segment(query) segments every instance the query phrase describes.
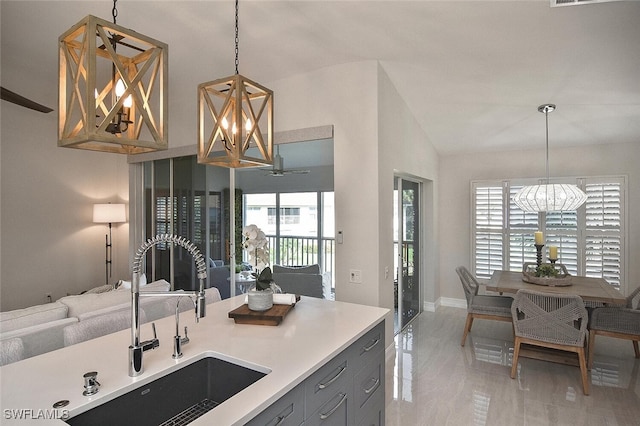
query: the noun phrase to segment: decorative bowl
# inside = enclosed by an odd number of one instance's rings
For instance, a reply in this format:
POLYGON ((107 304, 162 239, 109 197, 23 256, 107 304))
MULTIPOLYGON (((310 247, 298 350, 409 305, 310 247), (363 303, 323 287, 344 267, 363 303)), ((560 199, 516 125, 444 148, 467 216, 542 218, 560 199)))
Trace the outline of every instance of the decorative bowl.
POLYGON ((555 286, 567 286, 572 285, 572 278, 563 264, 557 263, 543 263, 541 266, 554 268, 557 272, 557 276, 536 276, 538 265, 534 263, 525 262, 523 266, 523 275, 522 280, 533 284, 552 287, 555 286))

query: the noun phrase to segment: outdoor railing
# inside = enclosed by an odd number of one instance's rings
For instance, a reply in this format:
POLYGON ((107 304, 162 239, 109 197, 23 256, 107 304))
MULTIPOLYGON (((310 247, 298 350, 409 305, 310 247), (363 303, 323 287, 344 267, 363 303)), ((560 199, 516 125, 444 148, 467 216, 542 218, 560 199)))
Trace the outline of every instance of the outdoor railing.
POLYGON ((306 265, 319 264, 321 269, 321 273, 329 273, 331 277, 332 289, 334 285, 335 245, 335 238, 325 238, 294 236, 284 236, 266 235, 269 241, 270 253, 270 263, 285 266, 302 266, 306 265))

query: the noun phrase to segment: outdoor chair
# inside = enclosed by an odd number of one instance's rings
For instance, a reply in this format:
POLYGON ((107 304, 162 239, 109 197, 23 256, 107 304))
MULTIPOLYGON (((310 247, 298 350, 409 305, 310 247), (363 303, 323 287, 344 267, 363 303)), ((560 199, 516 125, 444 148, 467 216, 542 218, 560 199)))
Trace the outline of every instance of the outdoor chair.
POLYGON ((456 271, 461 281, 467 302, 467 310, 468 312, 461 342, 461 346, 465 345, 467 336, 470 331, 475 318, 490 320, 495 320, 508 322, 512 322, 511 309, 513 298, 505 296, 478 295, 479 283, 476 279, 464 266, 456 267, 456 271))
POLYGON ((582 298, 576 295, 562 294, 552 294, 529 290, 519 290, 516 294, 511 308, 515 335, 514 354, 511 372, 511 379, 515 378, 522 344, 535 346, 576 353, 578 357, 584 394, 589 395, 589 380, 588 376, 585 349, 588 315, 582 298))
POLYGON ((640 287, 638 287, 628 296, 626 306, 622 307, 603 307, 592 310, 589 326, 589 345, 588 368, 591 369, 593 365, 595 339, 596 335, 612 337, 622 339, 631 340, 633 345, 636 358, 640 358, 640 351, 639 347, 640 335, 640 287))

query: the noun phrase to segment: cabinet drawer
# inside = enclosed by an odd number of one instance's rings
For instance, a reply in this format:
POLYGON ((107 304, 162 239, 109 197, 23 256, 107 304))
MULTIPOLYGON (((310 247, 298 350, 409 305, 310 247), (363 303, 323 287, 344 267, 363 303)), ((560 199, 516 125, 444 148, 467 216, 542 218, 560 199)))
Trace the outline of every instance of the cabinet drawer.
POLYGON ((366 365, 380 353, 384 351, 384 321, 377 325, 354 343, 350 349, 354 367, 355 366, 362 366, 366 365))
POLYGON ((362 418, 361 409, 370 398, 380 393, 384 393, 384 365, 379 359, 372 362, 355 375, 354 384, 354 399, 356 410, 356 418, 362 418))
POLYGON ((376 391, 372 397, 366 401, 365 405, 361 409, 361 415, 360 420, 357 424, 360 426, 384 426, 385 422, 385 408, 384 393, 380 391, 376 391))
POLYGON ((250 421, 245 425, 252 426, 299 426, 304 421, 304 384, 300 384, 295 388, 282 397, 268 408, 250 421))
POLYGON ((352 381, 354 376, 348 360, 347 354, 343 352, 335 358, 322 367, 305 381, 305 408, 307 415, 314 412, 340 392, 351 393, 352 381))
POLYGON ((338 392, 317 410, 305 419, 304 426, 315 426, 319 425, 326 426, 350 426, 353 422, 349 420, 350 404, 351 406, 350 396, 345 392, 338 392))

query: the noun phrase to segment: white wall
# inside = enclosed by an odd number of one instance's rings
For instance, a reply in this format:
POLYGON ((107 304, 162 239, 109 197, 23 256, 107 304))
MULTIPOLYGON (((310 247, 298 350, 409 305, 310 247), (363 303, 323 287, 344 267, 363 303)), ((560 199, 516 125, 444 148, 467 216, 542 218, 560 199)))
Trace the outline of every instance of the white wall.
MULTIPOLYGON (((545 173, 544 164, 544 150, 534 150, 446 156, 441 158, 439 204, 441 293, 442 297, 464 298, 460 283, 455 271, 455 266, 471 264, 471 254, 470 181, 475 180, 511 178, 541 177, 545 173)), ((630 289, 636 288, 640 282, 640 228, 640 185, 640 143, 625 144, 596 145, 579 148, 551 148, 550 176, 555 177, 622 175, 628 175, 627 204, 628 208, 627 249, 627 282, 630 289)))
POLYGON ((336 231, 343 231, 344 243, 336 247, 336 299, 377 305, 378 272, 375 262, 378 244, 376 232, 378 211, 377 188, 377 153, 376 62, 364 62, 341 65, 267 84, 274 92, 276 131, 280 131, 334 124, 334 184, 336 211, 336 231), (363 284, 354 284, 348 282, 349 269, 362 269, 363 284))
MULTIPOLYGON (((344 242, 336 248, 336 300, 393 308, 393 177, 395 170, 423 179, 436 181, 438 168, 437 154, 384 71, 377 62, 370 61, 336 66, 268 84, 275 94, 276 130, 280 131, 329 124, 334 124, 334 178, 336 213, 336 230, 343 232, 344 242), (362 284, 349 283, 349 269, 362 270, 362 284), (390 271, 388 278, 383 277, 385 265, 390 271)), ((432 255, 437 241, 436 237, 435 214, 428 215, 432 255)), ((437 266, 435 260, 427 279, 435 288, 437 266)), ((390 317, 387 326, 387 342, 391 341, 393 324, 390 317)), ((427 193, 434 194, 432 185, 427 193)))
MULTIPOLYGON (((1 249, 2 266, 0 274, 1 307, 3 311, 46 302, 45 294, 50 293, 54 301, 68 293, 75 294, 105 283, 105 237, 108 225, 92 223, 93 203, 128 202, 128 172, 125 156, 57 147, 57 116, 55 112, 43 114, 2 101, 1 154, 1 249)), ((128 277, 128 223, 113 226, 113 271, 111 283, 128 277)))
POLYGON ((423 186, 421 205, 423 224, 421 236, 422 246, 422 286, 424 300, 434 302, 438 292, 437 284, 438 264, 437 210, 434 196, 437 192, 438 182, 438 155, 425 133, 418 124, 383 69, 379 67, 378 87, 379 91, 378 109, 379 147, 378 182, 380 219, 378 226, 379 241, 378 272, 380 279, 380 306, 393 309, 394 254, 393 249, 393 194, 394 174, 398 173, 422 182, 423 186), (384 279, 386 266, 390 272, 388 278, 384 279))

